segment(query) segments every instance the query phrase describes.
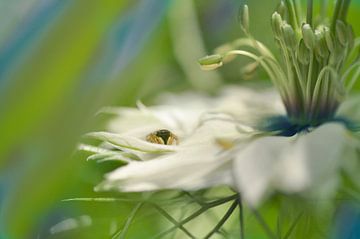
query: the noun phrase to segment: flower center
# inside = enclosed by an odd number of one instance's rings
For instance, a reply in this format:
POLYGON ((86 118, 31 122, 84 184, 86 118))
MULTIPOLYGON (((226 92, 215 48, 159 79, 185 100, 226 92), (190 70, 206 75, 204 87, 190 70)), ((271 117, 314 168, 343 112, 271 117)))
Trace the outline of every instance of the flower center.
POLYGON ((277 117, 274 124, 285 129, 292 128, 291 133, 318 126, 328 121, 338 121, 335 115, 339 106, 360 75, 360 57, 355 50, 360 44, 360 40, 354 39, 354 33, 351 25, 347 23, 346 18, 349 6, 351 0, 337 0, 332 17, 327 17, 324 13, 329 12, 324 1, 320 1, 320 13, 313 21, 313 0, 308 0, 306 13, 302 14, 301 9, 294 0, 285 0, 280 2, 279 6, 272 16, 271 24, 276 44, 280 50, 280 61, 262 44, 253 38, 249 31, 249 13, 247 5, 243 5, 240 15, 241 26, 246 37, 220 47, 216 54, 202 58, 199 62, 202 68, 206 70, 215 69, 232 60, 235 55, 245 56, 255 60, 243 68, 243 72, 252 73, 258 66, 262 66, 279 92, 287 112, 287 117, 277 117), (243 46, 250 47, 253 51, 235 49, 243 46))
POLYGON ((284 75, 282 81, 278 85, 282 92, 281 96, 285 105, 289 119, 293 124, 304 125, 317 126, 325 122, 333 120, 337 109, 346 94, 345 83, 345 79, 348 73, 345 74, 343 70, 349 55, 354 46, 354 35, 351 25, 346 23, 346 16, 350 1, 337 1, 333 16, 330 24, 328 24, 329 20, 326 16, 319 15, 315 24, 312 19, 312 1, 308 1, 308 5, 305 22, 302 22, 301 15, 298 11, 294 1, 286 1, 286 3, 281 2, 278 11, 281 13, 275 12, 272 16, 272 27, 276 43, 280 49, 284 64, 283 71, 284 75))

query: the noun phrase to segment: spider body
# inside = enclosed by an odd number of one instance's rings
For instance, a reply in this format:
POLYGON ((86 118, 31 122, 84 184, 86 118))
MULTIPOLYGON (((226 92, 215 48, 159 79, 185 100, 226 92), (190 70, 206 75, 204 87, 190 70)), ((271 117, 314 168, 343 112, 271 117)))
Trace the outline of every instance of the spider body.
POLYGON ((149 142, 158 144, 169 145, 178 144, 178 137, 170 131, 166 129, 161 129, 156 131, 155 131, 146 136, 146 140, 149 142))

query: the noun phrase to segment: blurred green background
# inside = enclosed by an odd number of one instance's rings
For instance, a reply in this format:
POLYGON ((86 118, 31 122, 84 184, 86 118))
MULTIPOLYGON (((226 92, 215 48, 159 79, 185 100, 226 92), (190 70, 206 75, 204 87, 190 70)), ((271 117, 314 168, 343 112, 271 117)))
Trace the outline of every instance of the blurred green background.
MULTIPOLYGON (((101 180, 102 174, 117 165, 85 162, 86 154, 75 151, 83 133, 102 128, 106 119, 94 115, 101 107, 110 105, 133 106, 138 99, 149 105, 162 92, 192 90, 213 94, 225 84, 243 84, 239 65, 247 61, 243 59, 228 65, 215 72, 202 72, 197 65, 196 59, 212 52, 217 46, 242 36, 237 18, 240 0, 103 0, 1 0, 0 5, 0 168, 0 239, 49 238, 110 238, 111 231, 121 228, 136 202, 111 203, 89 202, 62 202, 62 199, 84 197, 106 197, 115 195, 94 193, 92 188, 101 180), (82 216, 84 225, 58 234, 51 234, 50 227, 68 218, 78 218, 82 216)), ((278 0, 250 0, 251 33, 275 51, 269 20, 278 0)), ((145 206, 143 214, 131 228, 129 238, 145 238, 159 230, 161 220, 156 220, 156 213, 145 206)), ((356 23, 360 21, 358 0, 353 2, 350 12, 350 22, 356 23)), ((266 79, 266 75, 260 70, 255 76, 259 79, 266 79)), ((354 24, 355 31, 359 36, 360 24, 354 24)))

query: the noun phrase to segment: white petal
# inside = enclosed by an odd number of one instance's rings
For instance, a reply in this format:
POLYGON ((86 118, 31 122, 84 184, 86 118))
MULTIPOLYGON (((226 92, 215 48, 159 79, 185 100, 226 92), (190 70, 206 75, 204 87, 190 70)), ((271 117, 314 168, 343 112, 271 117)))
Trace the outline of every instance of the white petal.
POLYGON ((230 157, 222 157, 222 148, 216 144, 215 138, 219 135, 230 136, 231 133, 233 136, 236 131, 235 125, 231 122, 216 120, 212 120, 198 128, 191 137, 178 146, 176 152, 167 154, 148 161, 136 162, 132 162, 108 174, 104 183, 102 183, 98 189, 108 190, 116 188, 122 191, 143 191, 165 189, 175 189, 194 190, 219 185, 232 185, 231 168, 230 157))
POLYGON ((308 192, 315 193, 319 196, 333 192, 337 179, 336 170, 339 166, 342 150, 346 142, 345 136, 347 131, 341 124, 332 123, 324 125, 309 133, 291 137, 287 137, 273 136, 256 139, 247 146, 240 146, 234 165, 234 175, 235 183, 238 189, 243 195, 244 199, 254 206, 258 205, 265 197, 267 193, 276 190, 282 191, 288 193, 308 192))
POLYGON ((176 151, 177 147, 176 146, 156 144, 148 142, 144 140, 134 137, 129 136, 125 137, 121 135, 112 133, 104 132, 93 132, 86 135, 89 137, 95 138, 101 140, 102 140, 120 148, 124 148, 124 149, 143 152, 152 153, 160 153, 176 151))
POLYGON ((218 151, 215 147, 209 147, 209 144, 195 147, 187 147, 175 153, 162 156, 152 160, 139 162, 133 162, 110 173, 106 176, 106 180, 97 188, 101 190, 118 189, 122 191, 143 191, 165 189, 175 189, 194 190, 207 187, 229 183, 230 179, 230 172, 231 164, 226 160, 215 156, 218 151))
POLYGON ((241 192, 243 198, 250 204, 255 206, 259 204, 270 189, 271 184, 274 174, 274 170, 276 162, 282 153, 282 149, 288 145, 288 139, 284 137, 261 137, 263 138, 256 139, 248 144, 243 144, 234 161, 234 167, 233 172, 235 184, 239 192, 241 192))

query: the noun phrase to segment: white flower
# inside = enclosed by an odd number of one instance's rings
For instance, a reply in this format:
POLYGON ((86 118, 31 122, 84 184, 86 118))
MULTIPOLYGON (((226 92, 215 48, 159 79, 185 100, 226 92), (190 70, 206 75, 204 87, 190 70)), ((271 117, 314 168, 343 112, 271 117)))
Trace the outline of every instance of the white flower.
POLYGON ((346 21, 347 7, 342 7, 336 11, 329 26, 326 18, 312 23, 312 15, 306 17, 306 25, 289 18, 292 14, 282 15, 276 12, 272 15, 271 22, 275 40, 280 50, 282 63, 263 44, 255 40, 250 34, 248 20, 248 8, 245 4, 242 10, 241 25, 247 38, 239 39, 220 48, 215 54, 200 59, 199 63, 202 68, 209 70, 220 67, 234 59, 237 54, 254 60, 241 71, 249 76, 259 65, 265 70, 276 88, 279 96, 272 92, 256 91, 235 87, 226 88, 216 99, 195 94, 186 94, 179 97, 165 97, 161 100, 162 106, 136 109, 118 109, 119 118, 110 124, 109 129, 114 133, 102 132, 89 134, 117 148, 101 154, 102 149, 92 150, 98 153, 93 158, 110 157, 126 161, 127 164, 106 175, 106 179, 96 188, 100 190, 143 191, 169 189, 195 190, 220 185, 227 185, 238 191, 249 204, 256 206, 272 192, 294 193, 309 197, 329 197, 335 193, 339 179, 338 171, 342 168, 349 172, 350 158, 343 158, 344 153, 351 156, 359 146, 359 140, 356 136, 359 120, 358 103, 354 109, 351 103, 342 103, 358 78, 360 72, 356 72, 348 81, 351 72, 360 66, 359 58, 352 57, 359 42, 355 40, 351 25, 346 21), (178 142, 178 145, 162 145, 153 142, 167 142, 170 135, 174 135, 169 142, 178 142), (158 139, 162 128, 167 135, 158 139), (244 46, 253 50, 237 49, 244 46), (113 157, 119 153, 122 157, 113 157), (124 160, 127 155, 132 156, 124 160))
POLYGON ((254 123, 260 119, 284 113, 280 100, 273 91, 256 91, 232 86, 226 89, 216 98, 188 94, 164 97, 161 101, 167 100, 168 106, 146 108, 142 106, 138 109, 113 109, 105 111, 117 112, 119 116, 109 123, 109 129, 112 133, 94 133, 90 135, 101 139, 124 151, 133 153, 142 160, 129 160, 128 164, 107 174, 105 180, 96 189, 101 190, 142 191, 169 189, 196 190, 221 185, 227 185, 240 192, 245 200, 252 205, 258 205, 269 194, 275 191, 320 196, 328 196, 335 191, 338 180, 337 172, 342 162, 341 154, 354 138, 341 123, 327 123, 308 133, 304 132, 290 137, 265 135, 256 128, 254 123), (163 145, 146 142, 146 135, 160 129, 166 129, 179 136, 179 145, 163 145), (256 117, 245 118, 250 115, 256 115, 256 117), (191 102, 201 102, 196 105, 191 102))

